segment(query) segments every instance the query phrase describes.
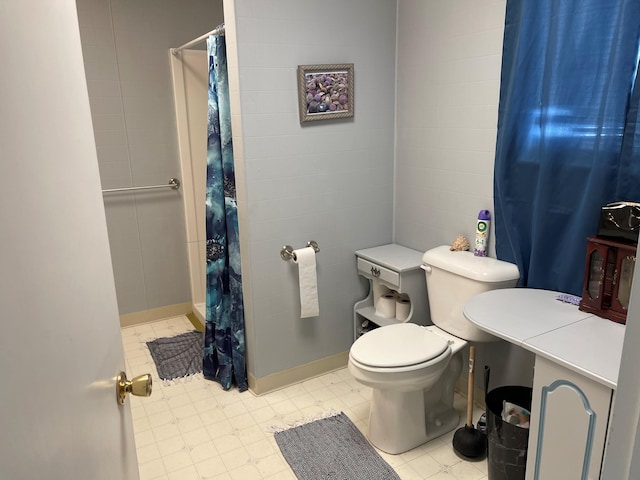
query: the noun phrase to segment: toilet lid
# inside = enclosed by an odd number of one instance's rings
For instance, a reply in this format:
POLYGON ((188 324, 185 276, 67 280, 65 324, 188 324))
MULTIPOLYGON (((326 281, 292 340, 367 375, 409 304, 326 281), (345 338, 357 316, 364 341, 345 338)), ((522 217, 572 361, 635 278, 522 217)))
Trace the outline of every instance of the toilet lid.
POLYGON ((448 346, 447 340, 416 324, 408 323, 401 323, 377 328, 361 336, 351 347, 350 354, 356 361, 364 365, 386 368, 414 365, 428 361, 444 353, 448 346))

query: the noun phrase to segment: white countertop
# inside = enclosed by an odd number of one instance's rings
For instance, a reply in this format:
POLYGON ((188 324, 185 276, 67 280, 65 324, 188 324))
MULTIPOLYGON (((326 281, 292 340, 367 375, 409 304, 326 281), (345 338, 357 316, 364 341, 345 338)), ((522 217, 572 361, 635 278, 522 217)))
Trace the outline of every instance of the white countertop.
POLYGON ((616 388, 624 336, 625 326, 580 310, 574 305, 562 302, 556 299, 560 292, 522 288, 492 290, 475 296, 464 305, 464 314, 469 320, 483 330, 566 367, 613 389, 616 388))

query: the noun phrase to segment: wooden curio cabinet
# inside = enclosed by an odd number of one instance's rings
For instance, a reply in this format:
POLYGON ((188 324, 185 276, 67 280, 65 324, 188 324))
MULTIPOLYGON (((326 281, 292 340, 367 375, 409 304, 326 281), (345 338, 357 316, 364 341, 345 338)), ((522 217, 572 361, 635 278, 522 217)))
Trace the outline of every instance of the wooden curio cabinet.
POLYGON ((626 323, 627 311, 629 304, 634 269, 636 258, 636 246, 628 243, 593 236, 587 238, 587 248, 582 298, 579 305, 579 309, 619 323, 626 323))

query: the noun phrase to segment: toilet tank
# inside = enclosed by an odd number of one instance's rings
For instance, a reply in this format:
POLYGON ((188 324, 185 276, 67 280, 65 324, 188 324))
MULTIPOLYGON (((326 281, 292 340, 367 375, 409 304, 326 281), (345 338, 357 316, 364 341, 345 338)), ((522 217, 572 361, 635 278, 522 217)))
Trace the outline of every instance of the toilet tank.
POLYGON ((441 329, 463 339, 478 342, 496 341, 497 338, 481 330, 467 320, 463 313, 463 306, 471 298, 480 293, 491 290, 515 287, 520 275, 516 265, 489 257, 477 257, 470 251, 450 251, 449 246, 439 246, 424 253, 422 267, 425 271, 430 313, 432 322, 441 329))

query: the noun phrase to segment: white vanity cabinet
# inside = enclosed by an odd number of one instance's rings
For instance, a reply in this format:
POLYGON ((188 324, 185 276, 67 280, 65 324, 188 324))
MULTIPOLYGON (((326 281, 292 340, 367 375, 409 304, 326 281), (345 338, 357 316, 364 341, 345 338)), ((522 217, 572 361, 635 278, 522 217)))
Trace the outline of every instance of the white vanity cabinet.
POLYGON ((369 291, 367 296, 354 304, 354 340, 358 338, 362 329, 363 322, 368 321, 371 327, 383 326, 400 322, 395 318, 386 318, 376 314, 375 304, 376 296, 383 286, 398 293, 408 295, 410 303, 410 312, 408 318, 403 322, 410 322, 422 325, 430 324, 427 305, 427 295, 425 275, 421 268, 423 252, 415 250, 396 244, 390 244, 381 246, 355 251, 358 273, 369 280, 369 291))
POLYGON ((615 393, 625 329, 623 325, 592 315, 586 315, 583 319, 565 326, 524 340, 522 346, 536 354, 529 452, 527 460, 527 479, 546 479, 554 472, 567 479, 599 479, 605 449, 610 413, 615 393))
POLYGON ((614 401, 625 330, 624 325, 578 310, 577 306, 558 301, 559 292, 522 288, 491 291, 481 294, 466 302, 464 309, 465 316, 481 329, 530 351, 535 354, 535 367, 526 472, 526 480, 569 479, 599 479, 606 446, 612 406, 614 401))
POLYGON ((528 450, 526 473, 526 479, 599 479, 603 459, 613 393, 612 389, 561 366, 541 356, 536 356, 531 417, 530 440, 528 450), (587 476, 581 476, 584 470, 587 476))

